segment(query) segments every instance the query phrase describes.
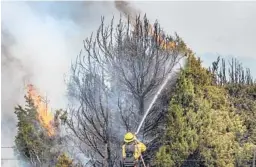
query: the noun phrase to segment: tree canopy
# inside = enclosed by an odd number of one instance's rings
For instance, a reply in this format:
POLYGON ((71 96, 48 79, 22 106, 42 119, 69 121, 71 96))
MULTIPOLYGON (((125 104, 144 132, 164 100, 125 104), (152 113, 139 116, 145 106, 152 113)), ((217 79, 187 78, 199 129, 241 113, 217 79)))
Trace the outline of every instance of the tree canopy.
MULTIPOLYGON (((234 105, 234 100, 232 94, 230 94, 230 89, 239 86, 226 84, 223 87, 223 82, 216 83, 216 78, 221 79, 212 72, 202 67, 200 59, 197 59, 194 55, 190 55, 187 62, 186 68, 182 72, 176 84, 175 92, 170 101, 168 116, 167 114, 168 119, 166 123, 166 133, 163 139, 163 144, 156 155, 155 162, 156 166, 230 166, 245 166, 252 163, 253 149, 253 145, 255 148, 255 142, 248 140, 244 142, 241 142, 241 136, 243 136, 249 132, 253 133, 248 125, 247 125, 250 121, 237 113, 237 105, 234 105)), ((248 114, 239 109, 243 116, 248 114)), ((239 85, 246 88, 246 91, 248 89, 247 85, 239 85)), ((230 84, 234 84, 232 78, 230 84)), ((248 101, 246 97, 242 100, 248 101)))

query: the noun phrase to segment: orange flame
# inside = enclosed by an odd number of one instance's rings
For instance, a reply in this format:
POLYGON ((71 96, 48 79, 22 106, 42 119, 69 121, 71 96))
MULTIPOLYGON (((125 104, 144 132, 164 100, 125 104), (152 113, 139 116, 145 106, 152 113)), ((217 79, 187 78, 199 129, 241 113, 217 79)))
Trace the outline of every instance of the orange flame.
POLYGON ((166 38, 165 40, 163 36, 165 35, 161 33, 156 36, 156 35, 153 30, 153 28, 151 24, 149 24, 149 34, 154 37, 157 41, 158 42, 159 42, 160 47, 165 50, 173 50, 176 46, 176 45, 175 41, 167 41, 166 38))
MULTIPOLYGON (((154 28, 149 22, 148 24, 148 33, 152 38, 153 36, 154 41, 155 39, 158 45, 159 45, 161 49, 166 50, 172 51, 173 50, 177 47, 177 45, 175 41, 170 41, 165 38, 165 34, 162 32, 160 32, 156 34, 154 30, 154 28)), ((132 26, 135 27, 136 25, 134 21, 132 21, 132 26)), ((132 31, 135 32, 136 32, 136 30, 132 31)))
POLYGON ((53 125, 54 117, 49 109, 47 105, 47 102, 44 102, 42 97, 39 94, 32 84, 28 84, 30 85, 27 85, 28 95, 28 97, 32 99, 36 108, 37 108, 38 115, 38 119, 40 123, 47 131, 48 136, 53 136, 55 132, 54 129, 53 125))

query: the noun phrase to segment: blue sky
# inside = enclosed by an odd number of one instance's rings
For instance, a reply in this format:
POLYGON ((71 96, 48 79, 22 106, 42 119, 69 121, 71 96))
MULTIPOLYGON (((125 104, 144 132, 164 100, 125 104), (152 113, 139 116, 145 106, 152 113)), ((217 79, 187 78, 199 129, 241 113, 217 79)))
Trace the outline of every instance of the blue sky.
POLYGON ((197 55, 201 57, 205 65, 209 65, 212 61, 216 60, 219 54, 225 59, 229 59, 233 56, 243 63, 245 67, 249 67, 254 77, 256 77, 256 68, 254 64, 256 64, 256 49, 255 45, 256 33, 255 34, 256 26, 256 2, 251 1, 249 2, 235 1, 231 2, 211 1, 205 2, 199 1, 193 2, 187 1, 177 2, 168 2, 132 2, 142 13, 146 12, 148 17, 150 17, 152 21, 158 19, 164 30, 170 33, 177 32, 184 40, 187 44, 197 55))
MULTIPOLYGON (((250 68, 252 76, 255 78, 256 78, 256 59, 254 58, 240 56, 228 55, 220 55, 221 57, 222 58, 226 59, 228 61, 232 59, 232 58, 236 58, 241 64, 242 62, 243 67, 248 68, 250 68)), ((212 64, 212 62, 217 60, 217 58, 219 55, 220 54, 214 53, 203 53, 205 54, 198 55, 201 59, 202 57, 203 65, 207 67, 212 64)))

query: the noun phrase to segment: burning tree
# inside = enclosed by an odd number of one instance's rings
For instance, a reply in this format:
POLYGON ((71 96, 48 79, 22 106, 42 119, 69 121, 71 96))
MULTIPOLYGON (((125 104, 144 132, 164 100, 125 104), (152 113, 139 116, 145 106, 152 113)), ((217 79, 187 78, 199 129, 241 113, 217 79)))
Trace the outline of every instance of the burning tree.
POLYGON ((28 97, 31 101, 32 100, 34 107, 36 107, 37 111, 37 118, 42 126, 44 127, 47 132, 48 136, 53 136, 55 132, 55 129, 53 125, 54 118, 53 114, 49 109, 47 105, 48 102, 43 100, 42 96, 39 95, 33 85, 29 84, 28 87, 28 97))
MULTIPOLYGON (((117 166, 120 159, 120 147, 124 133, 128 130, 135 131, 145 111, 145 109, 153 98, 165 78, 173 72, 175 66, 186 53, 188 49, 184 43, 178 35, 174 37, 165 35, 157 21, 152 27, 146 17, 142 19, 138 16, 136 20, 132 20, 134 24, 130 25, 130 19, 126 24, 121 19, 115 28, 112 20, 110 26, 104 26, 104 17, 95 36, 92 35, 84 41, 84 48, 85 54, 81 52, 76 61, 72 66, 71 76, 69 82, 69 94, 74 103, 74 107, 69 111, 69 116, 67 124, 73 135, 76 139, 76 143, 80 143, 79 148, 94 166, 117 166)), ((161 113, 164 107, 158 106, 154 106, 146 122, 143 127, 143 137, 149 141, 148 146, 152 145, 152 136, 160 136, 159 130, 157 130, 159 124, 163 118, 161 113)))
POLYGON ((55 149, 58 137, 55 131, 58 130, 58 126, 54 126, 54 118, 46 103, 33 86, 34 85, 28 85, 27 89, 28 89, 27 95, 25 97, 26 103, 25 107, 18 105, 15 109, 15 113, 18 119, 18 125, 17 123, 18 130, 17 134, 15 138, 15 143, 16 147, 15 150, 18 157, 27 165, 32 166, 36 166, 49 165, 51 166, 56 163, 57 157, 59 153, 55 149))

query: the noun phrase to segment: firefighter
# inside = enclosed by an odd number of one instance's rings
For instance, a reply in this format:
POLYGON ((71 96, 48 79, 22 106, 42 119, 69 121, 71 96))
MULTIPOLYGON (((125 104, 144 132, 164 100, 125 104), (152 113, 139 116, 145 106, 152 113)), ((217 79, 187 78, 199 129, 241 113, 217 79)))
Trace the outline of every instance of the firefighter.
POLYGON ((122 147, 123 165, 125 167, 138 167, 140 162, 140 160, 142 153, 146 151, 146 147, 143 143, 139 141, 133 133, 129 132, 125 134, 124 139, 124 144, 122 147))

